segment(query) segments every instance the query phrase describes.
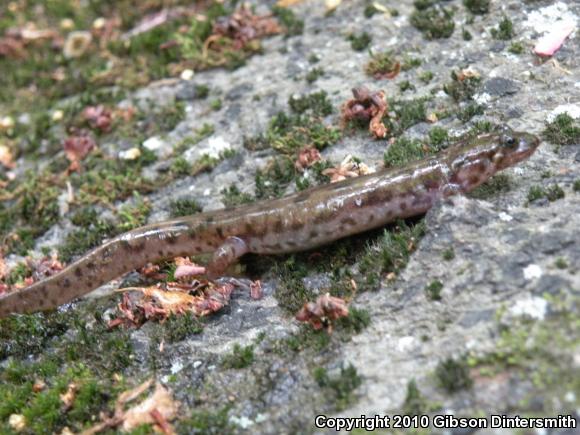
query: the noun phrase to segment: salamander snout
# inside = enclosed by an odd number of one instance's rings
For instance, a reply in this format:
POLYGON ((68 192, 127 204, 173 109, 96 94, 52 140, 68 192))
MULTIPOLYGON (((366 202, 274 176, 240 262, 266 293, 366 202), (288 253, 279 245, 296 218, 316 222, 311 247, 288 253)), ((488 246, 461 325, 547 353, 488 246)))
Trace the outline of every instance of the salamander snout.
POLYGON ((540 139, 536 136, 528 133, 520 132, 506 131, 500 136, 499 143, 500 146, 494 162, 497 166, 497 171, 513 165, 521 161, 526 159, 534 153, 540 143, 540 139))

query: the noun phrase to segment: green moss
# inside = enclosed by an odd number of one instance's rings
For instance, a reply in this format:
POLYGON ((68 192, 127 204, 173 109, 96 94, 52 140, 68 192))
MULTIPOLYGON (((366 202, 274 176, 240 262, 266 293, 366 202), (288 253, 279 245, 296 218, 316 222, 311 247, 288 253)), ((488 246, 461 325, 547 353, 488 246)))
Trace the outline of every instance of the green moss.
POLYGON ((410 83, 410 81, 406 80, 399 83, 398 86, 401 92, 404 92, 408 90, 414 90, 416 89, 415 86, 410 83))
POLYGON ((182 315, 172 315, 161 325, 159 325, 162 330, 162 336, 167 342, 172 343, 182 341, 192 335, 201 334, 204 329, 203 324, 193 313, 186 313, 182 315))
POLYGON ((401 70, 403 71, 407 71, 420 66, 422 64, 422 60, 419 58, 413 57, 406 55, 403 57, 403 61, 401 65, 401 70))
POLYGON ((464 5, 471 13, 479 15, 483 15, 488 13, 489 11, 490 0, 463 0, 464 5))
POLYGON ((365 70, 366 74, 372 77, 379 77, 387 76, 390 74, 394 74, 400 66, 400 62, 394 55, 391 51, 384 51, 386 52, 370 53, 371 57, 369 61, 365 66, 365 70))
POLYGON ((222 106, 222 101, 219 99, 215 99, 210 102, 210 106, 213 111, 217 111, 221 110, 222 106))
POLYGON ((383 121, 388 128, 390 133, 395 136, 399 136, 410 127, 417 124, 425 121, 427 116, 426 109, 426 103, 431 99, 427 97, 422 97, 409 100, 388 100, 391 116, 383 118, 383 121))
POLYGON ((383 277, 390 273, 398 274, 405 267, 409 259, 410 255, 415 249, 418 242, 424 234, 425 230, 424 222, 422 221, 414 225, 410 226, 403 222, 399 222, 395 228, 390 230, 385 230, 382 237, 375 242, 369 245, 358 261, 359 267, 359 276, 357 276, 357 285, 361 291, 372 289, 376 289, 380 284, 383 277))
POLYGON ((470 375, 469 368, 465 359, 455 360, 451 358, 447 358, 447 359, 439 363, 435 371, 435 375, 440 386, 449 393, 454 393, 462 390, 471 388, 473 381, 470 375))
POLYGON ((111 220, 105 219, 98 219, 88 227, 69 233, 62 244, 58 247, 59 259, 65 263, 69 263, 75 256, 83 254, 89 250, 101 244, 103 239, 116 235, 116 226, 111 220))
POLYGON ((222 195, 222 201, 226 207, 235 207, 243 204, 247 204, 253 202, 254 198, 249 194, 241 192, 235 184, 232 184, 230 187, 222 189, 221 193, 222 195))
POLYGON ((346 367, 341 367, 339 373, 331 377, 325 368, 321 367, 314 368, 313 376, 318 385, 328 393, 328 398, 334 405, 335 409, 339 411, 345 409, 349 405, 353 403, 355 399, 353 395, 354 391, 362 384, 362 379, 358 374, 356 368, 350 364, 346 367))
POLYGON ((360 309, 353 307, 349 307, 349 313, 347 317, 343 317, 338 320, 337 325, 337 330, 346 332, 351 335, 360 333, 370 324, 371 320, 370 315, 368 311, 364 309, 360 309))
POLYGON ((61 312, 57 312, 43 315, 41 314, 21 316, 15 316, 4 319, 0 319, 0 361, 10 356, 24 358, 42 352, 47 346, 52 339, 62 336, 68 330, 69 320, 69 315, 61 312))
POLYGON ((356 35, 353 33, 350 34, 347 39, 351 42, 351 46, 353 50, 358 51, 364 51, 369 45, 372 41, 372 37, 366 32, 362 32, 360 35, 356 35))
POLYGON ((135 193, 134 198, 135 200, 133 205, 128 205, 121 208, 117 211, 117 214, 119 222, 116 229, 117 232, 126 232, 146 224, 147 219, 151 212, 151 204, 145 200, 137 193, 135 193))
POLYGON ((216 411, 209 411, 195 410, 191 412, 188 417, 179 420, 176 424, 176 426, 178 433, 196 433, 208 435, 217 435, 235 432, 235 428, 230 422, 228 416, 229 406, 226 406, 216 411))
POLYGON ((325 91, 321 91, 298 97, 293 97, 289 98, 288 103, 292 111, 298 114, 310 113, 314 116, 324 117, 333 113, 333 107, 325 91))
POLYGON ((26 263, 18 263, 15 267, 11 269, 5 280, 6 284, 11 285, 21 282, 27 277, 32 276, 32 270, 30 266, 26 263))
POLYGON ((385 167, 394 167, 401 166, 411 161, 420 159, 424 157, 426 153, 421 142, 403 137, 399 137, 387 150, 384 155, 384 163, 385 167))
POLYGON ((375 7, 375 6, 373 2, 369 1, 367 1, 363 13, 365 17, 366 18, 370 18, 376 14, 381 12, 375 7))
POLYGON ((453 33, 455 26, 453 18, 453 11, 438 5, 421 10, 416 10, 411 15, 410 21, 413 26, 423 33, 424 37, 430 40, 444 38, 449 38, 453 33))
POLYGON ((448 83, 444 85, 444 91, 457 102, 471 99, 473 96, 479 89, 481 85, 481 77, 477 76, 467 77, 460 78, 460 74, 452 70, 451 74, 452 82, 448 83))
POLYGON ((509 48, 508 49, 509 52, 513 54, 522 54, 525 50, 523 43, 519 42, 512 42, 509 48))
POLYGON ((442 258, 446 261, 450 261, 454 259, 455 257, 455 253, 453 248, 451 247, 449 247, 444 250, 442 254, 442 258))
POLYGON ((491 34, 494 39, 503 40, 508 40, 512 38, 515 34, 513 28, 513 22, 505 15, 496 28, 491 28, 491 34))
POLYGON ((192 166, 184 157, 180 156, 175 158, 171 165, 170 171, 175 177, 191 175, 192 171, 192 166))
POLYGON ((482 115, 484 112, 484 107, 476 103, 470 103, 457 113, 458 119, 466 123, 470 120, 475 116, 482 115))
POLYGON ((450 139, 448 131, 444 128, 435 126, 429 132, 429 142, 432 147, 437 150, 440 150, 447 147, 450 139))
POLYGON ((555 118, 552 122, 546 123, 546 127, 543 133, 544 138, 545 138, 552 143, 558 145, 571 145, 580 143, 580 120, 575 119, 566 113, 562 113, 555 117, 555 118))
POLYGON ((204 85, 199 84, 194 86, 194 90, 195 98, 200 99, 204 99, 208 97, 209 93, 209 87, 206 85, 204 85))
POLYGON ((464 28, 462 28, 462 37, 464 41, 471 41, 473 38, 472 34, 466 29, 464 28))
POLYGON ((12 198, 4 208, 0 208, 0 235, 6 252, 17 252, 23 254, 33 246, 33 238, 42 234, 58 221, 59 215, 58 197, 61 191, 56 185, 56 179, 46 174, 37 175, 29 172, 17 183, 13 183, 4 191, 0 189, 0 193, 12 198))
POLYGON ((298 19, 294 13, 291 9, 278 6, 272 7, 272 12, 278 19, 280 23, 286 30, 286 34, 289 36, 293 36, 302 34, 304 29, 304 24, 303 20, 298 19))
POLYGON ((574 192, 580 192, 580 179, 576 179, 573 184, 573 188, 574 192))
POLYGON ((425 398, 421 393, 414 379, 413 379, 407 383, 407 391, 404 403, 402 409, 403 414, 413 416, 423 415, 437 410, 442 407, 436 403, 432 403, 425 398))
POLYGON ((443 284, 442 282, 438 280, 434 280, 425 288, 425 292, 426 292, 428 298, 433 301, 438 301, 442 299, 441 294, 441 292, 443 288, 443 284))
POLYGON ((438 0, 414 0, 413 4, 416 9, 421 10, 425 10, 437 4, 438 0))
POLYGON ((222 365, 226 368, 240 369, 245 368, 251 365, 254 361, 254 345, 244 346, 243 347, 236 343, 233 348, 232 353, 225 355, 222 360, 222 365))
POLYGON ((508 192, 511 188, 512 184, 512 180, 510 176, 506 174, 498 174, 493 177, 489 180, 479 186, 469 194, 470 197, 478 199, 487 199, 495 197, 502 193, 508 192))
MULTIPOLYGON (((339 130, 335 128, 325 126, 317 117, 308 113, 303 115, 288 115, 283 112, 279 112, 270 122, 265 137, 259 140, 258 142, 264 141, 276 150, 284 154, 288 154, 293 155, 307 144, 312 145, 321 150, 337 141, 341 135, 339 130)), ((309 106, 303 110, 321 110, 326 111, 324 105, 313 108, 309 106)), ((300 110, 307 106, 298 102, 294 104, 296 110, 300 110)))
POLYGON ((427 84, 434 78, 434 74, 430 71, 424 71, 419 75, 419 79, 424 83, 427 84))
POLYGON ((557 258, 554 264, 558 269, 567 269, 569 265, 565 258, 561 257, 557 258))
POLYGON ((310 69, 308 73, 306 74, 305 79, 308 83, 313 83, 325 74, 325 72, 323 68, 319 67, 315 67, 315 68, 310 69))
POLYGON ((527 198, 529 204, 530 203, 542 198, 545 198, 552 202, 565 197, 565 193, 561 187, 557 184, 553 184, 545 188, 537 185, 530 187, 527 198))
POLYGON ((295 174, 295 170, 292 160, 285 158, 279 158, 281 159, 276 159, 264 170, 256 170, 255 180, 256 198, 259 199, 273 198, 282 196, 285 188, 293 179, 295 174))
POLYGON ((210 136, 214 133, 215 129, 213 125, 204 122, 203 126, 196 130, 194 136, 187 137, 182 140, 179 144, 175 146, 174 151, 175 153, 180 154, 184 152, 200 142, 204 139, 210 136))
POLYGON ((196 200, 192 198, 184 198, 173 201, 169 204, 170 212, 171 217, 174 218, 193 215, 197 213, 201 212, 202 208, 196 200))

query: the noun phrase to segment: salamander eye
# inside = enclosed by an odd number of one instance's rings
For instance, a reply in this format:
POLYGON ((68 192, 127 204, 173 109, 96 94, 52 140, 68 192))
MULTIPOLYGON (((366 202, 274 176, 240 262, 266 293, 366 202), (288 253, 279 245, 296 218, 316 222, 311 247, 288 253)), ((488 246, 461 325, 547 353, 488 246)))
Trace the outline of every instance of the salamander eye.
POLYGON ((517 141, 516 140, 513 136, 509 135, 504 135, 502 139, 502 141, 503 145, 509 148, 513 148, 517 145, 517 141))

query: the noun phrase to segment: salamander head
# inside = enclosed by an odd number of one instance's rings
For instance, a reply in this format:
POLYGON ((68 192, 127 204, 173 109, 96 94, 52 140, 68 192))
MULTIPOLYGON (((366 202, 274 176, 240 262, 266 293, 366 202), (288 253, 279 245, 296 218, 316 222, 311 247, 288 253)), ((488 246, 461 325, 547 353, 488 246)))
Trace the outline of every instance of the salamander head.
POLYGON ((499 171, 516 164, 526 159, 534 153, 540 143, 539 138, 529 133, 515 132, 505 128, 498 136, 495 152, 491 159, 492 162, 495 167, 495 172, 499 171))
POLYGON ((538 138, 531 134, 520 132, 515 132, 506 127, 499 132, 477 137, 466 144, 450 151, 448 163, 451 173, 451 183, 460 186, 463 191, 468 192, 483 183, 497 172, 514 165, 526 159, 536 150, 540 142, 538 138))

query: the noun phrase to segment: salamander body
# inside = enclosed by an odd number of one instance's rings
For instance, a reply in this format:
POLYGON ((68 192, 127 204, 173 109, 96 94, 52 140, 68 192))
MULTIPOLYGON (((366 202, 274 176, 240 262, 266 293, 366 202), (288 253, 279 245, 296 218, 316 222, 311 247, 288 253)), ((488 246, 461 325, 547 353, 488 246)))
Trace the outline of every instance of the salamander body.
POLYGON ((539 139, 531 134, 506 131, 477 137, 467 142, 450 147, 436 155, 399 168, 387 169, 371 174, 309 189, 278 199, 264 201, 236 208, 204 213, 145 226, 123 234, 112 239, 88 253, 57 274, 23 289, 0 298, 0 318, 13 313, 27 313, 54 308, 86 293, 118 276, 152 262, 172 257, 214 252, 208 269, 215 275, 223 271, 245 253, 269 254, 286 253, 311 249, 338 239, 385 225, 397 219, 423 214, 442 198, 471 191, 496 173, 529 157, 539 145, 539 139))

